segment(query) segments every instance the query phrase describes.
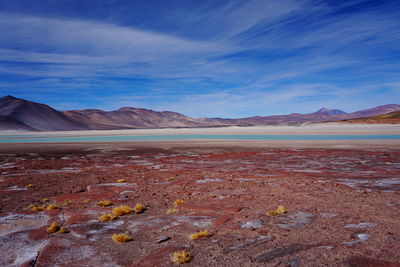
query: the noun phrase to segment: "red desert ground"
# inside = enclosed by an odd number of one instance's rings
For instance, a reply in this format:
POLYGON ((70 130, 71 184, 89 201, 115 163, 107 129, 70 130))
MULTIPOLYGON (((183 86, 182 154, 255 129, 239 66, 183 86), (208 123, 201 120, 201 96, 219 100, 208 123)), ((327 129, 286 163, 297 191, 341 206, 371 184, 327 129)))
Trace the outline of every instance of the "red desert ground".
MULTIPOLYGON (((258 140, 198 140, 64 143, 0 143, 0 266, 175 266, 178 262, 188 266, 400 266, 400 139, 381 139, 374 140, 258 140)), ((167 129, 112 130, 105 131, 23 132, 23 134, 45 136, 54 134, 66 136, 182 134, 214 134, 379 135, 399 135, 400 124, 364 124, 335 122, 297 126, 273 126, 167 129)), ((35 130, 47 127, 45 123, 35 126, 2 115, 3 121, 19 130, 35 130)), ((58 113, 47 106, 40 106, 51 113, 54 120, 63 121, 66 128, 76 124, 76 117, 58 113)), ((21 105, 28 110, 33 110, 32 103, 7 97, 6 102, 16 109, 21 105)), ((5 139, 22 133, 3 131, 0 138, 5 139)), ((87 121, 85 126, 100 127, 106 125, 87 121)), ((84 112, 74 111, 82 118, 84 112)), ((176 114, 163 114, 183 118, 176 114)))

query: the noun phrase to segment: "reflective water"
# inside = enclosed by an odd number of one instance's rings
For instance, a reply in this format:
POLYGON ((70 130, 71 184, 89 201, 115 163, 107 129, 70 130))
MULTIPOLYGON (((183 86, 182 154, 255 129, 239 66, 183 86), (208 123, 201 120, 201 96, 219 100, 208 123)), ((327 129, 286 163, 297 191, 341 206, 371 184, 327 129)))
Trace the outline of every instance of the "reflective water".
POLYGON ((110 136, 53 136, 9 135, 0 135, 0 143, 41 143, 64 142, 105 142, 138 141, 168 141, 191 140, 254 140, 258 141, 269 140, 400 140, 400 135, 267 135, 265 134, 261 135, 257 134, 251 135, 239 135, 241 134, 232 135, 220 134, 222 135, 194 134, 180 134, 178 135, 128 135, 120 136, 122 135, 110 136))

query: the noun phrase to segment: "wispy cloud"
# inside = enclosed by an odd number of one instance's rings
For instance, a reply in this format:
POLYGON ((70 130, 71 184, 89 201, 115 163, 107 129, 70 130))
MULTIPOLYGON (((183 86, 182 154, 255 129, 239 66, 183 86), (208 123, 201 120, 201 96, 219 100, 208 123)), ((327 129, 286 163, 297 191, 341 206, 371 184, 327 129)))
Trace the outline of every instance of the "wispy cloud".
POLYGON ((176 110, 196 117, 211 116, 239 117, 260 114, 286 113, 295 111, 308 112, 325 105, 349 110, 389 102, 399 96, 399 74, 400 20, 398 16, 398 6, 389 1, 380 3, 360 0, 333 4, 329 1, 299 0, 265 1, 261 0, 243 1, 186 1, 179 5, 158 1, 107 4, 80 13, 79 1, 48 3, 42 6, 13 4, 4 4, 0 10, 0 94, 12 94, 51 104, 63 109, 93 107, 108 109, 129 105, 160 109, 176 110))

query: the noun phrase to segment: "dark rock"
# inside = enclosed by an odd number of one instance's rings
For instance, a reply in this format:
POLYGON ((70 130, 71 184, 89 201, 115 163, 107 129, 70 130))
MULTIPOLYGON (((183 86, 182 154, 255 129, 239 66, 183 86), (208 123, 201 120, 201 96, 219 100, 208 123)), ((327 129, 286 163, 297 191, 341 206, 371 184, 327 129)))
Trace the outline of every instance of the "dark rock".
POLYGON ((271 236, 264 236, 262 235, 249 240, 227 248, 228 251, 236 251, 244 249, 251 246, 257 246, 273 240, 273 237, 271 236))
POLYGON ((171 239, 170 237, 166 236, 160 236, 162 237, 158 237, 155 242, 156 243, 158 244, 161 243, 165 242, 171 239))
POLYGON ((290 255, 309 248, 309 246, 301 245, 303 244, 294 243, 278 248, 272 250, 259 255, 256 257, 256 261, 259 262, 267 262, 267 263, 272 261, 276 258, 282 257, 283 256, 290 255))

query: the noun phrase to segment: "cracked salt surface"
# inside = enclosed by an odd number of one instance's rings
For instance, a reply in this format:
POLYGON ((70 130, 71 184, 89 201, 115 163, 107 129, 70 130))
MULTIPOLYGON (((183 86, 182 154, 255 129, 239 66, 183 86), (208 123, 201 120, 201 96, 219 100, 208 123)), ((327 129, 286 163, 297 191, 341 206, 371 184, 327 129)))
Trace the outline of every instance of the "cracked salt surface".
POLYGON ((103 186, 107 186, 124 187, 133 187, 138 185, 135 183, 103 183, 101 184, 92 185, 88 186, 88 188, 89 192, 92 188, 92 187, 103 186))
POLYGON ((179 225, 186 224, 190 226, 194 226, 200 228, 206 228, 211 227, 213 223, 213 219, 208 216, 171 216, 164 218, 160 218, 152 216, 140 221, 138 220, 133 222, 127 227, 130 231, 135 232, 139 232, 146 228, 159 229, 164 231, 179 225))
POLYGON ((155 182, 152 184, 157 185, 162 185, 171 184, 171 182, 167 182, 169 181, 165 182, 155 182))
POLYGON ((360 233, 356 235, 358 239, 359 240, 351 241, 343 242, 344 245, 349 246, 353 246, 357 244, 368 240, 370 236, 368 234, 362 233, 360 233))
POLYGON ((247 194, 247 191, 243 189, 239 189, 235 190, 218 190, 210 192, 209 193, 209 194, 218 195, 238 195, 247 194))
POLYGON ((223 182, 226 180, 218 179, 203 179, 201 180, 196 180, 196 183, 201 184, 206 183, 219 182, 223 182))
POLYGON ((228 251, 236 251, 244 249, 251 246, 260 245, 269 241, 273 239, 271 236, 266 236, 262 235, 260 236, 259 236, 249 240, 227 248, 228 251))
MULTIPOLYGON (((376 187, 382 190, 386 189, 385 191, 389 191, 387 189, 395 189, 392 187, 396 186, 400 186, 400 178, 383 178, 385 179, 372 180, 346 179, 337 179, 341 182, 340 183, 348 186, 354 189, 360 189, 361 186, 376 187)), ((393 192, 395 191, 391 190, 389 190, 393 192)))
POLYGON ((292 172, 296 172, 311 173, 321 173, 324 172, 320 170, 306 169, 300 170, 302 169, 297 169, 299 170, 292 170, 292 172))
POLYGON ((155 164, 146 160, 132 160, 128 162, 130 162, 136 164, 134 165, 143 166, 153 165, 155 164))
POLYGON ((5 163, 0 165, 0 169, 7 169, 17 167, 14 163, 5 163))
POLYGON ((241 227, 242 228, 246 229, 253 228, 257 229, 261 227, 264 223, 265 222, 258 220, 254 220, 256 221, 249 221, 243 224, 241 227))
POLYGON ((25 215, 21 214, 12 214, 4 217, 0 217, 0 236, 1 236, 24 230, 29 230, 39 228, 47 224, 48 216, 40 214, 25 215))
POLYGON ((69 240, 64 239, 58 240, 58 244, 64 248, 56 252, 53 258, 56 261, 54 266, 83 266, 81 262, 86 262, 85 266, 93 266, 112 267, 116 267, 121 266, 116 264, 114 260, 108 255, 106 253, 95 250, 92 246, 84 245, 80 245, 73 242, 69 240))
POLYGON ((26 191, 27 189, 28 188, 19 187, 15 185, 8 188, 10 191, 26 191))
POLYGON ((338 216, 338 214, 332 213, 321 213, 321 218, 326 219, 331 219, 338 216))
POLYGON ((234 178, 233 180, 242 182, 253 181, 258 182, 258 180, 254 178, 234 178))
POLYGON ((49 174, 54 173, 71 172, 80 172, 80 170, 75 168, 67 167, 60 169, 46 169, 32 170, 30 170, 40 174, 49 174))
POLYGON ((121 164, 114 164, 111 166, 116 167, 124 167, 127 165, 121 164))
POLYGON ((131 193, 135 192, 134 191, 128 190, 124 191, 123 191, 119 193, 121 195, 131 193))
POLYGON ((88 239, 91 241, 96 241, 104 237, 104 234, 106 234, 114 230, 118 229, 118 225, 119 227, 125 223, 123 220, 119 220, 106 223, 108 224, 101 223, 97 220, 90 220, 86 223, 70 225, 68 228, 73 236, 82 239, 88 239), (90 225, 90 227, 95 228, 99 228, 86 231, 83 235, 77 232, 82 226, 85 226, 90 225))
POLYGON ((288 229, 303 228, 307 225, 312 223, 315 219, 315 215, 313 214, 300 211, 296 211, 277 217, 277 219, 278 223, 273 224, 279 228, 288 229))
POLYGON ((344 226, 344 228, 349 229, 361 229, 373 227, 377 226, 377 224, 375 223, 368 222, 364 222, 364 223, 355 224, 351 224, 344 226))
POLYGON ((0 251, 2 252, 2 256, 0 258, 0 266, 6 266, 13 267, 20 266, 25 263, 31 261, 35 259, 39 251, 45 244, 46 241, 34 241, 29 239, 28 233, 17 233, 3 236, 0 236, 0 251))

